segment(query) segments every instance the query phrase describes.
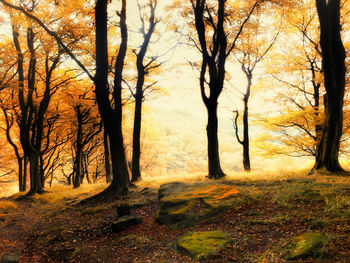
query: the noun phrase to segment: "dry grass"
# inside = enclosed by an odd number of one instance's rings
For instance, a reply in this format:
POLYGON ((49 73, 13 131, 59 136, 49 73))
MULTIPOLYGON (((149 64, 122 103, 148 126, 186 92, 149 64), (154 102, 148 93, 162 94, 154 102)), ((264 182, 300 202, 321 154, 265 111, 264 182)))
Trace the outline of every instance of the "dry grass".
MULTIPOLYGON (((47 190, 48 191, 42 194, 37 194, 31 197, 32 198, 38 200, 44 201, 48 203, 57 203, 65 199, 73 199, 79 197, 79 199, 83 199, 87 197, 98 193, 105 189, 107 185, 103 183, 96 184, 82 184, 78 189, 73 189, 72 186, 55 185, 47 190)), ((12 196, 13 198, 17 198, 22 196, 26 193, 18 193, 12 196)))
POLYGON ((18 207, 14 202, 8 201, 0 201, 0 209, 6 210, 15 209, 18 207))

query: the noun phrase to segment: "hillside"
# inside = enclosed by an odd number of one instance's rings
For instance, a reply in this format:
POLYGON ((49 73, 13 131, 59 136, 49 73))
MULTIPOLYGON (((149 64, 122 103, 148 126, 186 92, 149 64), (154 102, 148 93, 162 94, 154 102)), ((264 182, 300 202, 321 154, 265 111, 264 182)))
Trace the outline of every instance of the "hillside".
MULTIPOLYGON (((0 256, 8 253, 20 256, 20 262, 198 262, 199 258, 203 262, 350 262, 350 178, 337 176, 287 176, 271 179, 251 180, 246 178, 236 179, 230 178, 214 182, 205 180, 187 185, 200 185, 202 190, 194 192, 192 199, 179 209, 177 213, 182 215, 181 220, 191 215, 195 219, 187 224, 161 224, 156 221, 157 210, 164 205, 164 199, 158 199, 158 185, 144 182, 132 190, 128 196, 121 198, 110 197, 101 202, 78 202, 104 189, 104 185, 84 186, 78 190, 66 189, 62 187, 54 188, 48 193, 28 199, 22 199, 18 194, 8 198, 0 199, 0 256), (222 231, 228 237, 228 241, 213 253, 206 257, 200 255, 191 257, 179 248, 178 239, 196 231, 222 231), (128 227, 120 232, 113 232, 112 224, 118 219, 118 207, 127 205, 131 207, 131 214, 143 219, 141 223, 128 227), (219 202, 228 201, 229 205, 208 216, 197 217, 208 209, 208 204, 215 204, 207 201, 211 190, 216 184, 224 185, 230 194, 215 197, 219 202), (299 258, 290 257, 291 253, 303 249, 300 244, 308 245, 316 243, 316 250, 299 258), (321 237, 321 241, 313 241, 301 240, 315 234, 321 237), (195 203, 194 199, 203 201, 195 203)), ((177 192, 185 195, 186 191, 177 192)))

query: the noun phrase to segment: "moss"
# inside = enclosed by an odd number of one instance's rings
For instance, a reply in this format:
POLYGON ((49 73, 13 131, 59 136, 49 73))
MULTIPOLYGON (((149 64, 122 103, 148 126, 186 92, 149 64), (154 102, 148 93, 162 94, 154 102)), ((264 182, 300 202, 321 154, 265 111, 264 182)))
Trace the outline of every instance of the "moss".
POLYGON ((131 247, 135 248, 135 247, 139 249, 146 248, 151 244, 151 240, 147 237, 139 235, 130 234, 130 235, 123 236, 118 239, 118 243, 119 242, 126 246, 131 248, 131 247))
POLYGON ((188 184, 180 183, 170 183, 160 186, 159 193, 159 198, 160 202, 159 209, 156 214, 156 218, 157 222, 177 227, 186 227, 192 224, 212 216, 216 215, 223 210, 231 206, 236 202, 238 190, 231 186, 222 184, 212 183, 211 184, 205 183, 188 184))
POLYGON ((97 206, 95 207, 89 207, 85 209, 81 212, 83 216, 84 215, 93 215, 95 214, 103 211, 107 209, 105 207, 101 207, 97 206))
POLYGON ((318 190, 308 189, 306 189, 300 193, 298 193, 295 201, 300 202, 306 204, 317 202, 324 202, 324 199, 318 190))
POLYGON ((180 238, 177 243, 177 246, 180 252, 190 256, 191 257, 200 260, 202 260, 216 254, 220 249, 224 247, 229 240, 228 236, 224 233, 220 231, 210 231, 206 232, 196 232, 190 233, 180 238))
POLYGON ((325 228, 328 224, 328 222, 327 222, 322 219, 317 218, 313 217, 309 223, 309 225, 311 228, 312 229, 321 229, 325 228))
POLYGON ((289 251, 287 257, 287 259, 291 260, 302 259, 312 257, 316 257, 321 255, 324 248, 328 243, 328 237, 323 234, 318 233, 310 232, 294 238, 292 243, 292 247, 289 251))

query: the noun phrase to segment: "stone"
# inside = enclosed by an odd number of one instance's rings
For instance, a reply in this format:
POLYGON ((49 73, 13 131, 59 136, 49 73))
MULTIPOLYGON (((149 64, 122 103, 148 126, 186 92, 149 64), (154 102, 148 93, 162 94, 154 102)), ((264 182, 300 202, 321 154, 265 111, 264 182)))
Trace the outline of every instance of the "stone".
POLYGON ((310 232, 293 238, 292 247, 288 252, 287 257, 285 257, 289 260, 293 260, 309 258, 313 258, 321 255, 324 248, 328 243, 328 239, 326 235, 320 233, 310 232))
POLYGON ((179 238, 177 242, 177 247, 180 252, 191 257, 195 259, 200 260, 206 259, 216 254, 220 249, 224 248, 229 241, 228 235, 223 232, 219 231, 208 231, 206 232, 193 232, 179 238))
POLYGON ((130 226, 138 224, 142 222, 142 218, 136 217, 137 216, 132 216, 128 215, 130 216, 125 216, 121 217, 116 221, 113 223, 112 224, 112 231, 115 232, 120 232, 126 229, 130 226))
POLYGON ((4 254, 1 258, 1 259, 0 263, 15 263, 19 262, 19 257, 20 259, 19 255, 15 254, 4 254))
POLYGON ((128 205, 122 205, 118 207, 117 208, 117 212, 119 217, 128 216, 129 216, 131 212, 130 213, 131 207, 128 205))
POLYGON ((220 212, 232 206, 239 191, 231 186, 218 183, 203 183, 187 184, 175 182, 161 185, 158 192, 159 208, 156 214, 156 221, 159 223, 173 226, 174 228, 181 227, 186 227, 197 222, 209 217, 217 215, 220 212))

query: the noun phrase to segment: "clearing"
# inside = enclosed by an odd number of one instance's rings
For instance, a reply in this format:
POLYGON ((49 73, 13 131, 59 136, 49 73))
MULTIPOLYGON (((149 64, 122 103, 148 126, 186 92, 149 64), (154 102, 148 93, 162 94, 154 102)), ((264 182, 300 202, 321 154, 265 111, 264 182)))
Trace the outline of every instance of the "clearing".
MULTIPOLYGON (((350 178, 338 176, 308 176, 304 175, 264 180, 254 180, 227 178, 218 182, 237 190, 231 192, 237 195, 221 199, 236 198, 227 207, 207 217, 200 217, 191 223, 182 225, 157 224, 156 215, 159 207, 158 192, 159 185, 143 182, 137 187, 132 189, 129 195, 121 199, 110 198, 102 203, 89 203, 79 204, 80 201, 102 190, 106 185, 84 186, 76 191, 62 186, 53 188, 47 193, 18 201, 19 194, 6 198, 0 199, 0 257, 6 253, 11 253, 20 256, 20 262, 200 262, 274 262, 350 262, 350 178), (191 257, 179 250, 177 242, 181 237, 186 236, 196 231, 219 231, 230 239, 214 253, 207 257, 191 257), (142 222, 117 233, 112 231, 112 223, 118 219, 117 207, 129 205, 131 209, 131 214, 142 218, 142 222), (296 254, 313 242, 317 244, 316 250, 302 256, 296 254), (320 236, 322 241, 303 241, 303 237, 320 236)), ((201 183, 211 188, 214 182, 201 178, 201 183)), ((206 209, 202 206, 191 210, 193 214, 200 213, 206 209)), ((184 207, 194 204, 189 201, 184 207)))

